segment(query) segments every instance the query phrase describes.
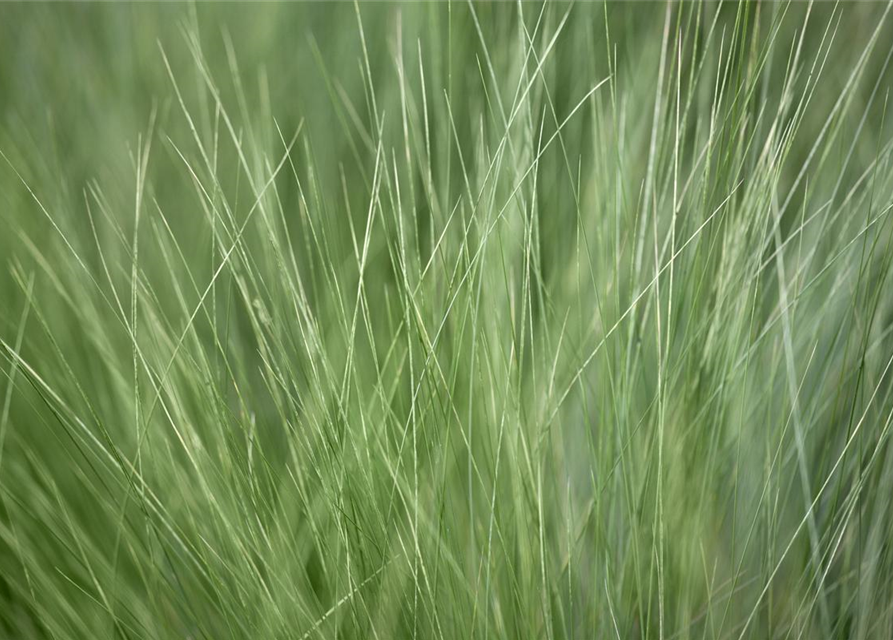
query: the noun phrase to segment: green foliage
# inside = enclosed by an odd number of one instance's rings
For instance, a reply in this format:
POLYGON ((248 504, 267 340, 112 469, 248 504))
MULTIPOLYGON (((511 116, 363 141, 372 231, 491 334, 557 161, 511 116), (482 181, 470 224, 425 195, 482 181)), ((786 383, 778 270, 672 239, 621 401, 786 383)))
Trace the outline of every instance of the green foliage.
POLYGON ((893 264, 893 140, 888 110, 893 34, 889 5, 871 3, 437 4, 21 4, 0 8, 0 638, 893 638, 893 394, 893 264))

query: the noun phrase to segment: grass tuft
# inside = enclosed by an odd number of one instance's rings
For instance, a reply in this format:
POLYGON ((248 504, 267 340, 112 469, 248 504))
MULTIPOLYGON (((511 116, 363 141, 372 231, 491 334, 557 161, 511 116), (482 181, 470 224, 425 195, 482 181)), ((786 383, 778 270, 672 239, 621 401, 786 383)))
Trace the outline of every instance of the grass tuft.
POLYGON ((893 35, 889 3, 691 3, 20 4, 0 10, 0 599, 1 638, 272 638, 661 638, 893 638, 893 286, 893 124, 888 113, 893 35))

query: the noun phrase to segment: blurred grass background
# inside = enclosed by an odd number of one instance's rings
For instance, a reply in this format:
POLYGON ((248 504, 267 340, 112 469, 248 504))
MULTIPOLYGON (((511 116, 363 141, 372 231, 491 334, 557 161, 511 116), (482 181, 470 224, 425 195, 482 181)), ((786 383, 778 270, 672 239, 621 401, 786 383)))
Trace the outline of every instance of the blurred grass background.
POLYGON ((4 375, 0 380, 0 636, 12 638, 323 638, 346 637, 887 638, 893 636, 891 398, 891 267, 890 18, 883 3, 433 3, 3 4, 0 8, 0 318, 4 375))

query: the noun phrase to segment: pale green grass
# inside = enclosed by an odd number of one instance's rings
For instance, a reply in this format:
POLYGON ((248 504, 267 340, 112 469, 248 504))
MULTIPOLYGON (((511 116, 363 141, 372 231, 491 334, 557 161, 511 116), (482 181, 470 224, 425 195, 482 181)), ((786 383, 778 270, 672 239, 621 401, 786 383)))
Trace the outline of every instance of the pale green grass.
POLYGON ((893 15, 881 3, 443 4, 25 4, 0 8, 0 638, 379 638, 893 638, 893 372, 893 220, 893 127, 888 109, 893 15))

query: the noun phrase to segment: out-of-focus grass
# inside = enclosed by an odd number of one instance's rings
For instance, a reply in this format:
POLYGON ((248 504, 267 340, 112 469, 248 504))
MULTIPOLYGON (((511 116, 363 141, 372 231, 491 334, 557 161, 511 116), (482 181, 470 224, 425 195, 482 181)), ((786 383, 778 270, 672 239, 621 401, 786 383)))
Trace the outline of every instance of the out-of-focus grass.
POLYGON ((671 4, 6 4, 0 12, 0 638, 888 638, 893 636, 893 496, 891 286, 893 179, 889 98, 893 29, 887 4, 690 3, 671 4))

